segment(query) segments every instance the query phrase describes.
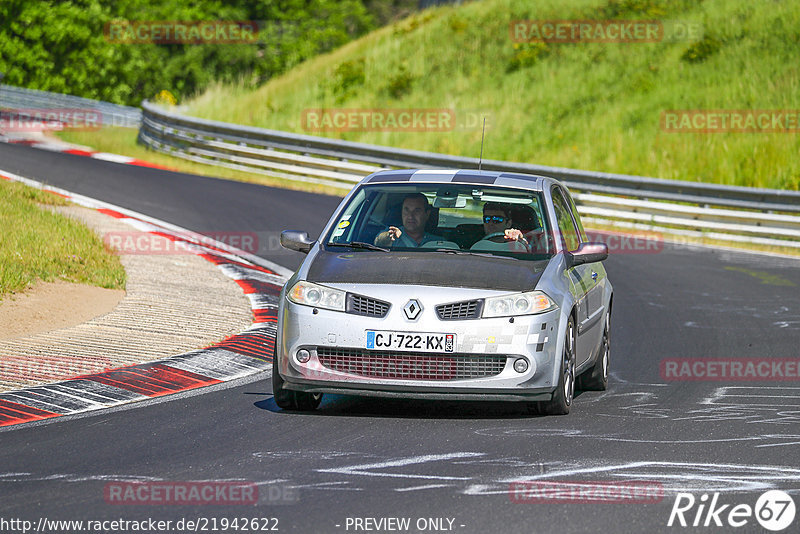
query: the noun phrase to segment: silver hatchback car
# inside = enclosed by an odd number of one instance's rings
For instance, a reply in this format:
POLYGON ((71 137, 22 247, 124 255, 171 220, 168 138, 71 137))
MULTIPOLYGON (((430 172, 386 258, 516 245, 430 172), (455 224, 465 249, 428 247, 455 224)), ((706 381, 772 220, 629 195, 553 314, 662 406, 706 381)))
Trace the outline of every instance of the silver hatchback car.
POLYGON ((606 244, 589 243, 568 189, 557 180, 539 176, 470 170, 388 170, 368 175, 346 196, 316 242, 304 232, 286 231, 281 234, 282 246, 308 254, 306 259, 285 285, 280 296, 272 379, 275 402, 283 409, 314 410, 325 393, 448 400, 523 401, 540 414, 569 414, 575 388, 601 390, 607 387, 609 367, 609 333, 613 291, 601 261, 609 256, 606 244))

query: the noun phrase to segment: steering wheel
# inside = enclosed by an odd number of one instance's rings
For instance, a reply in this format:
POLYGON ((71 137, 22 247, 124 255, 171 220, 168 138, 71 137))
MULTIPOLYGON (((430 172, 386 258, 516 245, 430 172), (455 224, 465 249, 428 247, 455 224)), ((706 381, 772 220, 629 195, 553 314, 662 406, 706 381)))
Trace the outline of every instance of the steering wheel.
POLYGON ((526 252, 530 249, 523 242, 515 240, 509 240, 505 239, 505 231, 490 233, 471 247, 471 250, 486 250, 512 252, 516 253, 521 252, 526 252))
POLYGON ((478 241, 490 241, 496 243, 502 243, 507 241, 505 238, 505 234, 505 231, 495 232, 487 235, 478 241))

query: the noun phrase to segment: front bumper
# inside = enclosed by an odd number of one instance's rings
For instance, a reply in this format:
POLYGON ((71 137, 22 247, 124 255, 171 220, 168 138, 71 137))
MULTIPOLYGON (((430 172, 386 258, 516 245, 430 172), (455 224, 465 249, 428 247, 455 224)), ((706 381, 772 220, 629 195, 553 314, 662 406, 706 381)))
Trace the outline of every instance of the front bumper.
POLYGON ((513 322, 508 318, 477 319, 442 321, 432 312, 436 302, 432 301, 417 321, 410 322, 402 316, 402 306, 394 303, 385 318, 366 317, 320 309, 315 312, 311 307, 294 304, 284 299, 282 303, 274 372, 279 372, 287 389, 312 393, 334 393, 370 396, 462 400, 530 401, 549 400, 555 388, 556 366, 560 361, 561 348, 558 341, 560 309, 541 314, 515 317, 513 322), (383 353, 378 359, 388 359, 400 354, 405 362, 418 358, 419 363, 427 360, 471 362, 473 358, 490 355, 505 360, 499 371, 487 376, 455 378, 440 375, 435 378, 419 378, 419 373, 373 376, 357 364, 353 373, 335 369, 325 364, 319 353, 339 349, 349 353, 371 356, 379 351, 366 350, 366 330, 382 330, 415 333, 455 333, 456 339, 453 353, 404 353, 393 351, 383 353), (514 370, 514 362, 521 358, 528 362, 528 369, 521 373, 514 370), (311 358, 305 364, 297 360, 297 352, 307 350, 311 358))
POLYGON ((455 388, 442 391, 438 389, 412 388, 401 386, 375 385, 370 384, 357 386, 350 384, 337 385, 331 382, 327 382, 322 384, 285 382, 284 388, 309 393, 325 393, 390 398, 456 401, 484 401, 511 402, 548 401, 552 399, 552 389, 539 393, 529 391, 523 392, 482 390, 478 392, 468 388, 463 390, 455 388))

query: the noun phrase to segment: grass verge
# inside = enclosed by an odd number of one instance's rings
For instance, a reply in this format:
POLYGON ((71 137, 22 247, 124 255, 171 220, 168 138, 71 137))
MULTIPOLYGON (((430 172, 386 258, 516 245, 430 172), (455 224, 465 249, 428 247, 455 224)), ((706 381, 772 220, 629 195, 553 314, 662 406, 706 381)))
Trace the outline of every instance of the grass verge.
POLYGON ((670 132, 661 126, 662 114, 669 110, 796 110, 800 78, 796 53, 800 37, 800 3, 787 1, 757 2, 746 0, 485 0, 429 9, 306 62, 255 90, 242 85, 217 85, 187 104, 191 115, 209 119, 381 145, 476 157, 481 151, 481 117, 488 116, 484 158, 681 180, 794 190, 800 189, 800 136, 795 128, 782 133, 716 133, 670 132), (696 35, 653 42, 514 42, 510 34, 510 20, 605 20, 609 19, 675 21, 698 28, 696 35), (314 109, 383 110, 387 108, 450 110, 455 116, 455 126, 447 131, 378 130, 370 125, 360 131, 317 131, 308 128, 307 112, 314 109))
POLYGON ((61 206, 69 204, 59 196, 17 183, 0 180, 0 249, 0 300, 5 296, 26 290, 39 280, 46 281, 62 280, 113 289, 125 289, 126 275, 118 256, 106 247, 98 235, 82 224, 70 218, 50 210, 42 206, 61 206))

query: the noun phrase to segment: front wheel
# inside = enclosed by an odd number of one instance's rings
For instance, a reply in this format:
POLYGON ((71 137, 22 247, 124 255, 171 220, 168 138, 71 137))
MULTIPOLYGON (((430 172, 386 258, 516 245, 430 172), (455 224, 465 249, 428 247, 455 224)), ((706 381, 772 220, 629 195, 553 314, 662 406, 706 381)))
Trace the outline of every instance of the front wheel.
POLYGON ((322 393, 310 393, 300 392, 284 389, 284 381, 278 371, 278 366, 276 358, 277 347, 273 352, 272 383, 274 399, 278 407, 284 410, 305 411, 314 411, 320 404, 322 397, 322 393))
POLYGON ((575 345, 575 327, 573 318, 570 316, 567 325, 564 343, 564 349, 561 361, 561 366, 557 386, 550 401, 539 402, 537 406, 537 412, 544 415, 565 415, 569 413, 573 399, 575 384, 575 368, 576 364, 575 345))
POLYGON ((578 378, 578 386, 580 390, 601 391, 605 391, 608 386, 608 382, 610 362, 610 343, 609 339, 610 325, 610 311, 605 315, 604 328, 597 358, 594 366, 578 378))

